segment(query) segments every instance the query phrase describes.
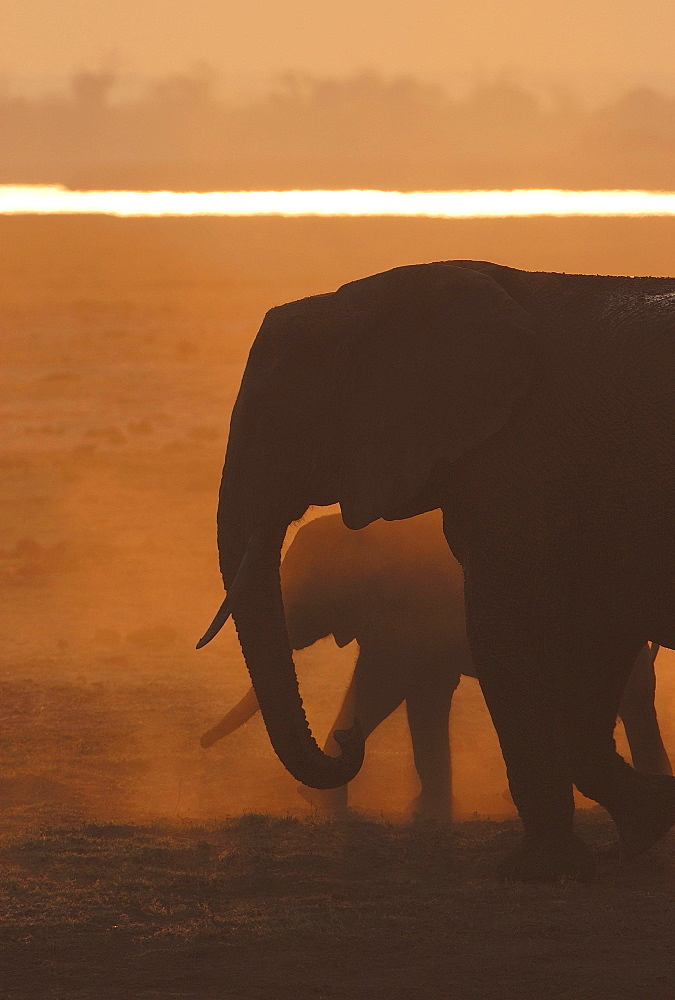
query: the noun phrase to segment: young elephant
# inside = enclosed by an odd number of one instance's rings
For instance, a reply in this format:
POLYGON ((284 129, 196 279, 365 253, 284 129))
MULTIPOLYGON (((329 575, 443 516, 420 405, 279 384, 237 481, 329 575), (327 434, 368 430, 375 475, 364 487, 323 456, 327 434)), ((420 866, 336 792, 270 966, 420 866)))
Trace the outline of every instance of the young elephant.
MULTIPOLYGON (((302 649, 331 634, 340 648, 355 639, 360 649, 349 687, 324 749, 334 757, 340 753, 333 731, 350 727, 358 718, 365 738, 404 701, 421 790, 414 809, 419 816, 450 819, 451 811, 451 777, 448 724, 452 697, 462 675, 475 676, 465 631, 462 569, 445 542, 439 510, 410 519, 390 522, 376 521, 358 532, 346 528, 339 514, 319 517, 300 528, 281 566, 282 593, 291 648, 302 649)), ((671 768, 660 734, 654 705, 655 681, 653 661, 657 647, 644 646, 636 660, 619 709, 636 769, 671 775, 671 768)), ((260 709, 252 686, 239 703, 200 739, 205 748, 240 727, 260 709)), ((347 786, 324 792, 302 786, 302 794, 328 815, 339 816, 347 809, 347 786)))

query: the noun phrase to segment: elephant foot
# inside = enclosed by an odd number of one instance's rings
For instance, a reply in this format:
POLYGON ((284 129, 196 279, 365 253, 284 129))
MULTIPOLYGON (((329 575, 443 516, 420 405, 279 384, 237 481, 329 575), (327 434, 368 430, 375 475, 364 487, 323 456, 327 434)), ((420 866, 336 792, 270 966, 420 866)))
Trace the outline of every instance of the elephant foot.
POLYGON ((346 819, 349 815, 347 796, 341 789, 327 790, 315 789, 301 784, 296 787, 297 793, 326 819, 346 819))
POLYGON ((575 835, 553 842, 526 835, 520 843, 504 860, 498 870, 498 876, 509 881, 540 882, 552 882, 564 877, 586 882, 595 874, 596 864, 594 854, 586 844, 575 835))
POLYGON ((621 849, 624 857, 631 858, 643 853, 660 840, 675 823, 675 778, 669 775, 637 774, 637 791, 633 791, 630 804, 610 811, 617 827, 621 849))

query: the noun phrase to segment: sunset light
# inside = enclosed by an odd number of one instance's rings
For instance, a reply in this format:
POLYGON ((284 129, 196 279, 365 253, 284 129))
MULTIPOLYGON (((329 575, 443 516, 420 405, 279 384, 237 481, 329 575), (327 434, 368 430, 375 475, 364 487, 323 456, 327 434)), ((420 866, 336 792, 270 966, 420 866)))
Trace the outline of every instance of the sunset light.
POLYGON ((0 95, 0 595, 0 999, 333 1000, 665 1000, 674 985, 675 834, 675 1, 416 0, 414 4, 376 0, 2 0, 0 95))
POLYGON ((130 191, 120 190, 82 191, 70 190, 60 185, 0 185, 0 214, 58 215, 63 214, 99 214, 123 217, 187 217, 194 216, 251 217, 255 216, 390 217, 420 217, 454 219, 549 217, 626 217, 675 216, 675 193, 638 190, 602 190, 580 191, 549 189, 426 191, 340 190, 229 191, 221 192, 130 191))

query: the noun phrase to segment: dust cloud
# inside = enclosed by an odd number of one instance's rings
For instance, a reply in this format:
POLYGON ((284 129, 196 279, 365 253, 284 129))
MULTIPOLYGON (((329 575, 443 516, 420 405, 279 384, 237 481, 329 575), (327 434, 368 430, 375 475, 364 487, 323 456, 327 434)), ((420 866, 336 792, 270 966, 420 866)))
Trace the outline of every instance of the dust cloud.
MULTIPOLYGON (((272 752, 259 716, 207 752, 198 739, 245 691, 249 683, 231 627, 199 654, 193 646, 223 596, 215 553, 215 502, 230 413, 248 348, 266 308, 362 275, 411 261, 474 257, 531 268, 628 273, 668 273, 675 223, 667 220, 541 220, 485 222, 310 220, 144 220, 3 218, 3 243, 13 250, 0 259, 3 369, 0 438, 0 588, 6 624, 0 656, 0 794, 3 829, 67 820, 215 819, 245 811, 305 814, 310 810, 272 752)), ((503 763, 474 680, 462 680, 451 722, 456 797, 460 816, 509 814, 503 763)), ((353 784, 351 804, 376 816, 403 817, 417 790, 403 714, 397 712, 369 740, 366 766, 353 784)), ((296 656, 309 717, 318 740, 323 740, 338 708, 356 654, 325 640, 296 656)), ((673 653, 660 654, 658 702, 667 746, 675 753, 673 653)))

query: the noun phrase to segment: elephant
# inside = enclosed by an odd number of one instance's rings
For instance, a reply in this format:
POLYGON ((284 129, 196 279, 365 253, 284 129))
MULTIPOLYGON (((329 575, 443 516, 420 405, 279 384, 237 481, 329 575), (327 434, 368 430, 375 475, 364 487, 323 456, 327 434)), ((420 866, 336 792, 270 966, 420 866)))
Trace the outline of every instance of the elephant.
MULTIPOLYGON (((359 531, 347 529, 338 513, 319 517, 300 527, 281 564, 282 597, 291 648, 302 649, 331 634, 340 648, 355 640, 360 647, 355 669, 333 728, 338 730, 357 716, 365 738, 405 700, 415 766, 422 787, 413 807, 417 817, 451 820, 451 777, 448 724, 452 698, 462 675, 476 677, 465 635, 462 569, 445 543, 439 510, 403 521, 376 521, 359 531)), ((619 707, 635 768, 646 772, 672 774, 671 765, 661 737, 654 703, 656 650, 645 646, 637 656, 619 707)), ((252 686, 236 706, 200 739, 205 748, 239 728, 260 709, 252 686)), ((334 790, 302 790, 302 795, 327 816, 338 818, 347 814, 348 790, 346 785, 334 790)), ((330 732, 323 751, 334 755, 340 752, 330 732)))
POLYGON ((311 506, 339 504, 344 524, 351 529, 441 509, 446 542, 463 568, 467 638, 478 680, 499 739, 511 793, 523 824, 523 838, 501 863, 500 878, 513 879, 591 878, 596 869, 595 855, 575 831, 573 787, 602 806, 614 820, 623 856, 635 857, 656 843, 675 822, 675 776, 638 773, 617 753, 613 733, 620 699, 635 658, 646 641, 675 648, 675 279, 527 271, 484 261, 455 260, 399 266, 269 310, 252 345, 233 411, 218 500, 217 541, 225 598, 198 646, 211 640, 231 614, 273 748, 287 769, 304 785, 337 788, 351 780, 363 764, 364 740, 358 722, 333 734, 342 752, 334 757, 320 750, 305 719, 284 617, 278 565, 286 532, 311 506))

